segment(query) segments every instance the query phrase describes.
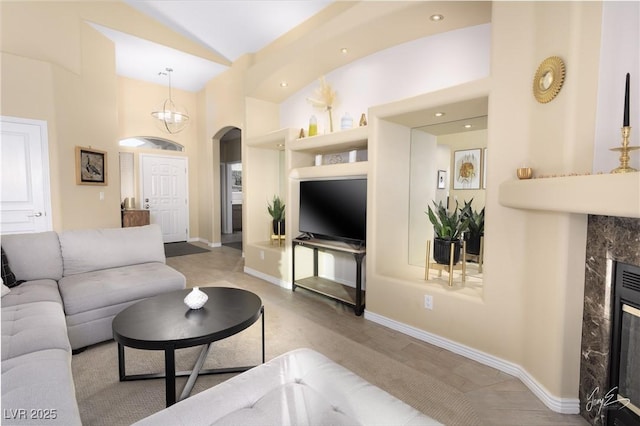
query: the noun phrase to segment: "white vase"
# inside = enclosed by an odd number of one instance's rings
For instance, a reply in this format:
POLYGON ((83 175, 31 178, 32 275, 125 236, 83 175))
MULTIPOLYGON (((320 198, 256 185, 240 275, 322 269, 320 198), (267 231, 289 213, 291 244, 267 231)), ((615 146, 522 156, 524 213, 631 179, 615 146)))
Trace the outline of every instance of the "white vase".
POLYGON ((208 299, 208 295, 199 289, 199 287, 194 287, 190 293, 184 298, 184 303, 191 309, 198 309, 202 308, 208 299))

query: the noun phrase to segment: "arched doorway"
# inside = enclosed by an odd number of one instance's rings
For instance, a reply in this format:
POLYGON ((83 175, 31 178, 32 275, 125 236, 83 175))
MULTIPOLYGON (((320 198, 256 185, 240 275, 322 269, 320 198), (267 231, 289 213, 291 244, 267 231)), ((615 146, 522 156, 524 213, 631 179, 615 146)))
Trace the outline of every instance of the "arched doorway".
POLYGON ((242 250, 242 203, 243 199, 242 194, 242 167, 241 144, 241 129, 234 127, 226 131, 220 139, 220 177, 221 187, 220 192, 221 200, 221 210, 220 214, 221 222, 221 243, 223 245, 242 250))

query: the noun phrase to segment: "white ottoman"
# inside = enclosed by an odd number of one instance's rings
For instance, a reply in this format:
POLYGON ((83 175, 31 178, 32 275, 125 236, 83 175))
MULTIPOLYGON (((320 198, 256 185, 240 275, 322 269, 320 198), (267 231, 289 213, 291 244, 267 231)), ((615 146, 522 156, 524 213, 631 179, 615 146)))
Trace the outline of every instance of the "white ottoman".
POLYGON ((298 349, 279 356, 268 362, 236 376, 216 386, 184 400, 136 423, 135 426, 180 425, 196 426, 201 425, 272 425, 276 426, 295 425, 439 425, 439 423, 327 358, 323 355, 310 349, 298 349))

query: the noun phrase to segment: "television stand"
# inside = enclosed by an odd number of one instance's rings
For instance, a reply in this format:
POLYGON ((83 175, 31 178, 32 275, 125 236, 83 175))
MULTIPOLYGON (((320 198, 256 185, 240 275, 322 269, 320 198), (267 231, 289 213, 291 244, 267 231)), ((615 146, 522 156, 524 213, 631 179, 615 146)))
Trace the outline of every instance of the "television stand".
POLYGON ((365 291, 362 290, 362 261, 366 254, 366 248, 355 248, 348 244, 336 241, 321 240, 313 238, 309 239, 297 238, 292 240, 292 291, 299 287, 322 295, 338 301, 354 308, 354 313, 358 316, 363 314, 365 303, 365 291), (333 251, 353 254, 356 265, 356 287, 354 288, 329 279, 323 278, 318 276, 318 251, 333 251), (313 276, 300 279, 296 279, 295 268, 295 253, 298 246, 306 247, 313 250, 313 276))

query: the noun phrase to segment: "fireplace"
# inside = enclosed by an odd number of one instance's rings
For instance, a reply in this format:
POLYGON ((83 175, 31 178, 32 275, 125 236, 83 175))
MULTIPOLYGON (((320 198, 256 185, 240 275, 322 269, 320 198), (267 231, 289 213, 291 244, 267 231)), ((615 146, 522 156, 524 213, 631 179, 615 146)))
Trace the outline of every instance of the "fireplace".
POLYGON ((640 424, 639 419, 632 409, 631 402, 640 407, 638 392, 640 343, 637 338, 640 331, 640 318, 634 315, 640 308, 640 299, 633 299, 629 287, 635 287, 636 277, 640 277, 640 219, 590 215, 588 220, 585 278, 579 393, 581 415, 595 426, 604 426, 610 424, 630 426, 640 424))
POLYGON ((612 402, 611 406, 616 408, 608 412, 607 421, 608 425, 640 425, 640 267, 619 262, 615 262, 614 275, 614 287, 612 337, 610 365, 610 382, 609 387, 616 402, 612 402))

